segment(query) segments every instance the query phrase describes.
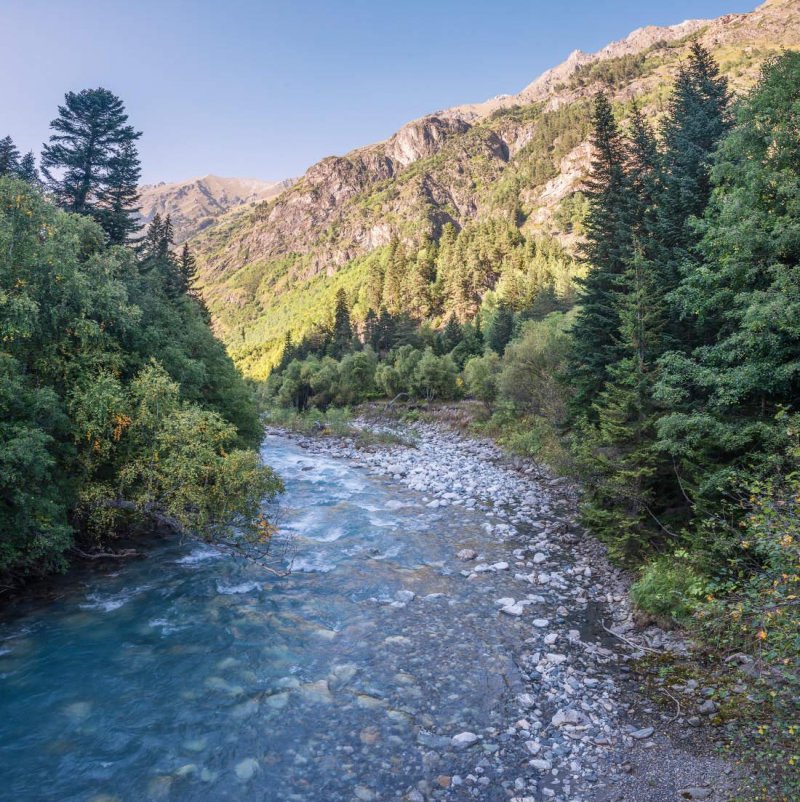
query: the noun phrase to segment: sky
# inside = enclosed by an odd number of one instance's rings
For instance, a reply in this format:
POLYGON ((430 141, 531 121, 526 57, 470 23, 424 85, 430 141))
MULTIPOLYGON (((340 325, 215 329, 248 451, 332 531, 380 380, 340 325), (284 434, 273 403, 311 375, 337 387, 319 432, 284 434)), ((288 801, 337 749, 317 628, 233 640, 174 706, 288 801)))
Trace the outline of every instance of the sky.
POLYGON ((139 143, 144 182, 174 181, 207 174, 272 179, 299 176, 318 159, 387 138, 409 120, 446 107, 519 91, 545 70, 565 59, 572 50, 594 51, 646 24, 675 24, 685 19, 751 11, 758 0, 368 0, 0 0, 0 137, 10 133, 21 150, 39 152, 65 91, 102 86, 123 98, 132 124, 144 133, 139 143))

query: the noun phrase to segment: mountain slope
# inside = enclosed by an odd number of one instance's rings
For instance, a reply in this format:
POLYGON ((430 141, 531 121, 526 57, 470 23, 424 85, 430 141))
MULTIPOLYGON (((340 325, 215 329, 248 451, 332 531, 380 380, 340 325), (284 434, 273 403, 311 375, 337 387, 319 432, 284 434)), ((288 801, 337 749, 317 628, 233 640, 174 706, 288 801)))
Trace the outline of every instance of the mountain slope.
POLYGON ((262 181, 255 179, 226 178, 210 175, 179 182, 141 186, 141 216, 144 222, 149 222, 157 212, 162 216, 170 213, 175 229, 176 242, 180 243, 212 224, 227 211, 243 204, 264 201, 275 197, 292 183, 291 181, 262 181))
POLYGON ((520 221, 525 233, 555 235, 568 245, 575 239, 567 222, 570 199, 585 177, 590 154, 587 142, 591 96, 601 88, 608 93, 624 118, 634 97, 650 118, 658 118, 679 64, 694 37, 711 50, 736 92, 751 86, 764 59, 782 48, 800 48, 800 0, 771 0, 749 14, 729 15, 710 21, 695 20, 664 28, 646 27, 592 55, 574 52, 564 63, 547 72, 516 95, 499 96, 484 103, 454 107, 411 122, 386 141, 318 162, 293 186, 272 201, 237 210, 195 238, 204 291, 218 331, 237 360, 251 375, 264 376, 275 359, 285 330, 301 333, 316 319, 328 313, 334 290, 343 285, 355 301, 365 280, 369 261, 396 236, 411 250, 429 236, 436 239, 447 222, 459 228, 473 220, 498 217, 520 221))

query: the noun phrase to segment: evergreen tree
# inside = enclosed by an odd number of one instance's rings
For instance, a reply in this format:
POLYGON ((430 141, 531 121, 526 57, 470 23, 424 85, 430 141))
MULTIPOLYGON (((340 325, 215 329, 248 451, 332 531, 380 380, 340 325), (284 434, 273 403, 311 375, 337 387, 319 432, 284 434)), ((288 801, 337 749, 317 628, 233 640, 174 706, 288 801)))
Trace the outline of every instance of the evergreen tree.
POLYGON ((138 221, 139 205, 139 184, 141 172, 137 149, 133 141, 122 143, 117 152, 108 160, 108 169, 104 187, 97 192, 97 207, 95 216, 108 234, 110 244, 126 244, 131 236, 141 229, 141 225, 138 221))
POLYGON ((389 249, 384 277, 382 300, 387 310, 394 315, 404 310, 404 303, 403 290, 406 267, 405 249, 396 237, 392 237, 389 249))
POLYGON ((188 243, 184 243, 178 263, 180 273, 185 291, 195 296, 193 290, 197 277, 197 271, 196 260, 189 247, 188 243))
POLYGON ((675 410, 659 423, 661 445, 675 459, 696 500, 716 500, 734 466, 746 464, 753 470, 765 470, 785 451, 786 427, 775 417, 800 399, 800 272, 800 141, 797 136, 797 115, 800 104, 800 53, 787 53, 765 66, 760 82, 739 107, 735 127, 722 143, 712 173, 713 196, 698 233, 702 236, 698 251, 703 267, 686 274, 675 296, 685 317, 706 335, 690 355, 677 351, 663 357, 664 374, 658 389, 660 400, 675 410))
POLYGON ((105 229, 109 235, 120 237, 119 216, 136 210, 130 195, 130 179, 138 169, 138 158, 129 147, 142 135, 129 125, 123 102, 107 89, 85 89, 78 93, 68 92, 56 118, 49 124, 53 132, 48 143, 43 146, 41 166, 49 189, 59 204, 68 211, 95 216, 102 223, 110 226, 110 218, 102 213, 103 208, 113 204, 113 197, 125 205, 118 209, 113 229, 105 229), (113 178, 116 190, 111 182, 113 178))
POLYGON ((19 152, 10 135, 0 139, 0 176, 9 175, 18 175, 20 166, 20 159, 19 152))
POLYGON ((24 155, 20 161, 18 173, 19 177, 28 183, 37 187, 40 183, 39 173, 36 164, 35 156, 32 151, 24 155))
POLYGON ((575 392, 572 404, 573 414, 594 416, 592 405, 608 379, 608 367, 619 360, 617 335, 620 323, 616 300, 631 251, 631 225, 628 181, 624 170, 627 157, 624 141, 613 115, 612 107, 604 94, 598 94, 594 101, 591 172, 586 191, 589 209, 586 221, 587 239, 584 255, 589 264, 589 273, 583 281, 579 299, 580 309, 573 330, 574 347, 567 369, 575 392))
MULTIPOLYGON (((662 129, 664 174, 662 190, 659 195, 658 239, 662 249, 659 259, 662 285, 667 293, 678 286, 682 273, 692 269, 692 252, 698 237, 692 228, 691 219, 702 217, 710 196, 710 172, 713 155, 718 143, 730 127, 729 103, 730 99, 726 79, 718 74, 720 70, 706 49, 696 42, 692 45, 688 61, 679 72, 662 129)), ((685 326, 676 319, 670 322, 671 333, 676 340, 687 337, 685 326)))
POLYGON ((141 254, 144 258, 148 258, 155 259, 162 255, 162 246, 164 235, 164 225, 160 213, 156 212, 148 226, 139 250, 141 254))
POLYGON ((584 505, 584 518, 593 530, 608 540, 615 555, 622 559, 640 555, 648 547, 657 525, 654 499, 657 494, 662 507, 673 498, 667 486, 671 477, 655 449, 655 428, 658 412, 653 400, 653 388, 658 376, 657 359, 663 324, 663 303, 653 266, 643 255, 643 248, 639 244, 624 275, 618 301, 620 325, 618 340, 619 360, 607 368, 608 381, 593 403, 595 424, 583 423, 576 432, 576 448, 588 490, 584 505))
POLYGON ((328 350, 329 355, 340 360, 345 354, 352 350, 353 336, 348 300, 344 288, 339 288, 336 293, 332 337, 330 346, 328 350))
POLYGON ((463 333, 462 328, 455 313, 451 313, 442 331, 437 335, 435 351, 437 355, 445 355, 451 352, 463 340, 463 333))
POLYGON ((498 355, 502 356, 508 343, 512 337, 514 329, 514 315, 511 309, 504 304, 500 304, 491 319, 487 329, 486 340, 487 345, 498 355))

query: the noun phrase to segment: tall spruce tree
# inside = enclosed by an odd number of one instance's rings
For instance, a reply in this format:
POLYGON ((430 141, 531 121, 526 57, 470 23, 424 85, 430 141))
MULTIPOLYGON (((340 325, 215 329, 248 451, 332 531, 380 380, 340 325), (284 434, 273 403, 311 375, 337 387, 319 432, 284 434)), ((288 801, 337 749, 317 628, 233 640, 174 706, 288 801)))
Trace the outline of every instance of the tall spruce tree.
POLYGON ((197 267, 196 260, 189 247, 188 243, 184 243, 178 262, 179 270, 185 291, 193 295, 194 286, 197 279, 197 267))
POLYGON ((589 272, 583 281, 579 299, 580 308, 573 330, 573 347, 568 366, 568 373, 575 392, 572 404, 573 415, 594 417, 592 405, 608 379, 608 367, 619 360, 618 333, 620 322, 616 300, 631 252, 632 234, 628 182, 625 171, 627 157, 624 139, 615 120, 611 106, 605 95, 597 94, 594 102, 592 143, 593 155, 590 177, 586 189, 588 212, 586 223, 587 240, 583 254, 589 265, 589 272))
POLYGON ((758 85, 739 106, 735 126, 720 147, 712 174, 713 196, 699 230, 701 268, 686 274, 676 294, 685 315, 706 336, 692 353, 673 352, 662 359, 664 374, 658 389, 661 400, 675 410, 659 423, 661 444, 675 459, 696 501, 716 504, 721 490, 737 465, 755 470, 768 468, 785 449, 786 426, 776 419, 782 409, 795 407, 800 394, 800 154, 796 120, 800 109, 800 54, 790 52, 767 64, 758 85))
POLYGON ((343 288, 338 288, 335 298, 334 318, 331 342, 328 351, 330 356, 339 359, 352 349, 353 337, 349 306, 346 293, 343 288))
MULTIPOLYGON (((706 49, 697 42, 691 46, 688 60, 680 69, 662 127, 663 153, 663 186, 659 196, 658 240, 661 246, 659 258, 662 285, 666 293, 676 288, 684 273, 693 269, 693 254, 698 238, 691 221, 703 215, 711 193, 710 172, 714 152, 720 140, 730 128, 730 98, 726 79, 719 74, 719 68, 706 49)), ((670 332, 677 341, 692 336, 678 318, 670 321, 670 332)))
POLYGON ((20 157, 18 149, 10 136, 6 136, 0 140, 0 176, 9 175, 17 175, 20 167, 20 157))
POLYGON ((139 205, 139 184, 141 172, 137 149, 133 142, 125 142, 109 160, 105 186, 97 192, 97 207, 95 215, 109 237, 110 244, 125 244, 142 227, 138 221, 139 205))
POLYGON ((30 184, 36 186, 40 185, 40 181, 39 172, 36 165, 36 160, 32 150, 21 158, 19 165, 18 176, 30 184))
POLYGON ((120 216, 136 212, 135 202, 130 195, 130 180, 139 168, 135 149, 128 148, 142 135, 129 125, 123 102, 111 92, 103 88, 66 93, 64 105, 59 106, 58 115, 49 125, 53 131, 47 144, 43 146, 41 166, 48 188, 60 206, 69 211, 96 217, 110 237, 120 237, 120 216), (115 215, 109 216, 108 211, 115 197, 122 205, 115 215))

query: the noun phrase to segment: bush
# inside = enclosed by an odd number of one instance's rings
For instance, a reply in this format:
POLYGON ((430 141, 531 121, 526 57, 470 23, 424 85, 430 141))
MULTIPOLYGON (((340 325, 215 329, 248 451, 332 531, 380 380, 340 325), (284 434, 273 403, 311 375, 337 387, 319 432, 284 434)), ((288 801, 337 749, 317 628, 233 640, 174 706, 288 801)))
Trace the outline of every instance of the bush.
POLYGON ((452 400, 458 395, 457 376, 457 371, 453 362, 449 356, 436 357, 432 349, 427 349, 417 364, 413 376, 413 391, 416 396, 430 400, 452 400))
POLYGON ((564 394, 558 378, 567 355, 570 341, 568 330, 573 318, 572 314, 553 313, 541 321, 530 321, 523 325, 521 336, 507 347, 503 362, 503 369, 498 380, 499 395, 522 413, 542 415, 552 420, 564 417, 564 394))
POLYGON ((490 409, 494 403, 498 393, 497 382, 501 366, 501 360, 495 352, 490 352, 480 357, 474 357, 467 362, 464 368, 464 379, 466 388, 469 395, 482 402, 490 409))
POLYGON ((640 578, 631 588, 631 599, 640 610, 663 619, 686 622, 696 610, 704 592, 705 582, 689 563, 684 552, 678 552, 672 556, 663 556, 648 564, 644 569, 640 578))

